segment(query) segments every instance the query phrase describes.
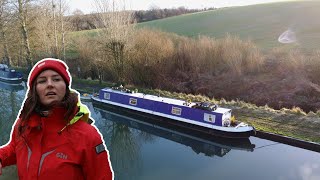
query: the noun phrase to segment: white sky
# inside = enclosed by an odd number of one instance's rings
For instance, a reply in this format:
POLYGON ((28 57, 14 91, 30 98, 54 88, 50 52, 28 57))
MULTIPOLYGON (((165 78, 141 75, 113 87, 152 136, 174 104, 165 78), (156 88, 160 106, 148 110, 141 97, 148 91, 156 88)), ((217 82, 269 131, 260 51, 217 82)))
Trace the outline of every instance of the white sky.
MULTIPOLYGON (((238 6, 242 6, 246 5, 264 3, 284 1, 289 1, 287 0, 124 0, 126 1, 127 9, 140 10, 146 10, 153 6, 156 6, 162 9, 165 8, 171 8, 183 6, 190 9, 193 8, 201 9, 207 7, 215 7, 220 8, 218 7, 238 6)), ((79 9, 85 13, 89 13, 94 11, 95 9, 93 7, 94 0, 67 0, 69 3, 70 8, 70 12, 71 14, 74 10, 79 9)), ((115 0, 118 1, 120 0, 115 0)))

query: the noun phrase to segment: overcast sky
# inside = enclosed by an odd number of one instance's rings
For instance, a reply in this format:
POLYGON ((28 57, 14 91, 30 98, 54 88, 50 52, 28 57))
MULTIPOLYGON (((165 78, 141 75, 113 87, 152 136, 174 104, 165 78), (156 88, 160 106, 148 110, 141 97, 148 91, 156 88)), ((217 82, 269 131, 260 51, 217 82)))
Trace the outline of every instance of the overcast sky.
MULTIPOLYGON (((236 6, 240 6, 253 4, 264 3, 284 1, 288 1, 286 0, 124 0, 126 1, 127 9, 140 10, 146 10, 151 8, 149 7, 170 8, 183 6, 190 9, 193 8, 201 9, 207 7, 219 7, 236 6)), ((94 0, 67 0, 69 3, 70 8, 70 12, 71 14, 74 10, 79 9, 85 13, 89 13, 94 11, 95 10, 93 4, 94 0)))

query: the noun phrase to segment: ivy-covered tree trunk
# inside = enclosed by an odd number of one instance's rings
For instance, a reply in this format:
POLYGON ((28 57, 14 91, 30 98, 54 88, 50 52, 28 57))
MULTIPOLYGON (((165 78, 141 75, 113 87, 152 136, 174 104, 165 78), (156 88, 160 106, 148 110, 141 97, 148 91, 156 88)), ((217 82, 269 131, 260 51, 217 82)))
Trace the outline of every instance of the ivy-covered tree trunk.
POLYGON ((118 83, 124 83, 125 78, 124 77, 124 60, 125 62, 124 56, 124 52, 125 44, 121 42, 117 41, 111 41, 108 47, 111 52, 111 54, 113 58, 114 62, 114 66, 116 70, 117 75, 117 79, 118 83))
POLYGON ((128 45, 131 41, 134 28, 134 17, 132 11, 128 11, 124 8, 126 7, 125 1, 121 1, 95 0, 96 5, 98 14, 98 22, 97 27, 101 27, 102 31, 98 34, 100 37, 98 41, 102 46, 101 48, 103 51, 100 56, 106 62, 105 64, 111 68, 111 72, 115 75, 114 78, 115 81, 120 84, 124 84, 126 79, 126 74, 125 70, 127 65, 127 61, 125 61, 129 58, 125 55, 128 51, 130 46, 128 45))
POLYGON ((6 35, 2 27, 1 30, 2 39, 4 43, 3 42, 4 57, 6 61, 6 63, 10 68, 11 64, 11 58, 9 52, 8 46, 6 38, 6 35))
MULTIPOLYGON (((26 4, 23 4, 22 0, 18 0, 19 16, 19 20, 20 20, 22 36, 24 41, 24 46, 26 50, 26 59, 28 67, 28 69, 31 69, 33 65, 32 63, 32 59, 30 46, 29 44, 28 33, 26 25, 26 21, 27 17, 24 10, 24 6, 26 6, 26 4)), ((27 3, 28 1, 24 2, 27 3)))

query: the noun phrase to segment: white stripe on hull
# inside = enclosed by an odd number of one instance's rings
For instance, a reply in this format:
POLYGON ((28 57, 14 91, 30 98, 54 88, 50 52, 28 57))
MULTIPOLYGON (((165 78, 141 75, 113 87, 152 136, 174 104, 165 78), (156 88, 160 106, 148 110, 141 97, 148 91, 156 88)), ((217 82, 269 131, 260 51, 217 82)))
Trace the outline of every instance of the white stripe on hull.
POLYGON ((0 77, 0 79, 6 80, 9 81, 15 81, 22 80, 22 78, 10 78, 0 77))

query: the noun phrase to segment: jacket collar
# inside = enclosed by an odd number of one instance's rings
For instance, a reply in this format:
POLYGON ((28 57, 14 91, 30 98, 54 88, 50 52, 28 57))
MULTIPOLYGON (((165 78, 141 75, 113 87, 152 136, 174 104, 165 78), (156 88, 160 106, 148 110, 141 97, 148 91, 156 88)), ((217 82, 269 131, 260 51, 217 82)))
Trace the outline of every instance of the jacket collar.
MULTIPOLYGON (((59 132, 60 133, 67 127, 79 121, 80 119, 88 123, 91 122, 92 122, 89 117, 90 116, 90 112, 87 107, 88 106, 84 105, 80 102, 78 102, 77 107, 78 107, 74 117, 69 121, 66 126, 62 128, 59 132)), ((36 113, 34 112, 26 123, 30 128, 38 127, 41 123, 41 118, 42 116, 38 113, 36 113)), ((47 116, 49 118, 52 116, 61 116, 61 119, 63 119, 63 117, 66 111, 66 109, 61 107, 56 107, 58 108, 54 108, 47 116)))
POLYGON ((77 105, 78 107, 78 111, 74 117, 69 122, 66 126, 61 129, 58 133, 63 133, 61 132, 69 126, 73 124, 74 124, 81 119, 82 120, 88 123, 91 122, 89 116, 90 116, 90 112, 86 105, 84 105, 80 102, 79 101, 77 105))

